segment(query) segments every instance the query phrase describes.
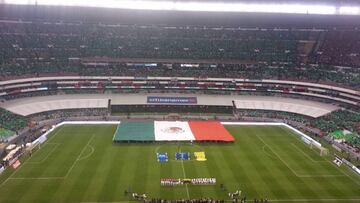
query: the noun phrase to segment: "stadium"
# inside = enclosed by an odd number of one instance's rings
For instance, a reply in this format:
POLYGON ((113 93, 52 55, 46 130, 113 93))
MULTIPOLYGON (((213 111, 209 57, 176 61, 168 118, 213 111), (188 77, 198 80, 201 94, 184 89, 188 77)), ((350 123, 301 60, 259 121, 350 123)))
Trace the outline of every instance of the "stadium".
POLYGON ((71 0, 0 0, 0 203, 57 203, 88 202, 120 203, 127 202, 168 203, 282 202, 287 203, 345 203, 360 202, 360 3, 355 0, 221 0, 194 1, 190 0, 165 1, 159 0, 71 0))

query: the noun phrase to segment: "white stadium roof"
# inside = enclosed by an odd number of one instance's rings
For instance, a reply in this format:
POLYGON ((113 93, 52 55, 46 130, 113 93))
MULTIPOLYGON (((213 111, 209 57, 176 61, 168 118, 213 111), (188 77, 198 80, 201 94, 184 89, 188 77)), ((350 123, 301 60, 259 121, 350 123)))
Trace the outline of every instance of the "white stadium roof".
POLYGON ((266 13, 309 14, 332 15, 360 15, 360 5, 334 5, 322 3, 311 4, 309 3, 265 3, 231 2, 221 2, 191 1, 175 1, 135 0, 3 0, 1 2, 6 4, 27 5, 67 6, 95 7, 145 10, 155 10, 178 11, 193 11, 216 12, 261 13, 266 13))

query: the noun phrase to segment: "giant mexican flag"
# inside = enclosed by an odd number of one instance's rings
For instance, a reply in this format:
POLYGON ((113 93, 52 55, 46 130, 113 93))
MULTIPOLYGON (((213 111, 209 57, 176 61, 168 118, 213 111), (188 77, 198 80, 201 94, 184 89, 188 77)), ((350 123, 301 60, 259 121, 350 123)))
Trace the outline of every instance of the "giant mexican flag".
POLYGON ((122 122, 119 124, 113 139, 115 142, 130 141, 216 141, 231 142, 235 140, 228 131, 224 127, 220 122, 214 121, 188 121, 190 122, 182 121, 160 121, 138 122, 133 121, 131 122, 122 122))

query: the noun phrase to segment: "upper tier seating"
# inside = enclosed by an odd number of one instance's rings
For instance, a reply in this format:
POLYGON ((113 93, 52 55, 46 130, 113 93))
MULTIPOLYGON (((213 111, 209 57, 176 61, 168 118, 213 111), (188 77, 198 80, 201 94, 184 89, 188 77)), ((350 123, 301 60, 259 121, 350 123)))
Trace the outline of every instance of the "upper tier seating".
MULTIPOLYGON (((96 75, 159 76, 190 76, 223 77, 289 79, 320 81, 330 81, 356 87, 360 87, 360 70, 354 67, 360 67, 359 30, 331 30, 256 28, 219 28, 176 26, 158 26, 118 25, 79 23, 58 23, 39 21, 35 22, 17 21, 0 21, 0 80, 6 80, 14 77, 21 77, 40 76, 50 74, 96 75), (135 58, 150 62, 156 60, 164 61, 179 60, 189 64, 191 60, 199 60, 195 63, 224 64, 217 67, 187 68, 174 67, 170 69, 165 66, 160 65, 156 68, 140 68, 128 67, 126 62, 115 62, 119 59, 128 59, 135 58), (354 68, 336 67, 332 65, 350 66, 354 68)), ((158 62, 163 65, 170 62, 158 62)))

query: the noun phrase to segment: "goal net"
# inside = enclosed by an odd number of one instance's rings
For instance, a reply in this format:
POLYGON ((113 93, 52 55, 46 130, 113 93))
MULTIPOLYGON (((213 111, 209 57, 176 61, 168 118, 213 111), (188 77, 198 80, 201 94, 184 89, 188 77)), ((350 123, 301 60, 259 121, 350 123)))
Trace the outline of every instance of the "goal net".
POLYGON ((30 155, 41 148, 41 143, 39 142, 37 143, 32 145, 26 149, 26 153, 29 155, 30 155))
POLYGON ((310 142, 310 148, 313 149, 314 149, 320 153, 320 156, 324 156, 328 155, 329 151, 328 149, 318 145, 313 142, 310 142))

